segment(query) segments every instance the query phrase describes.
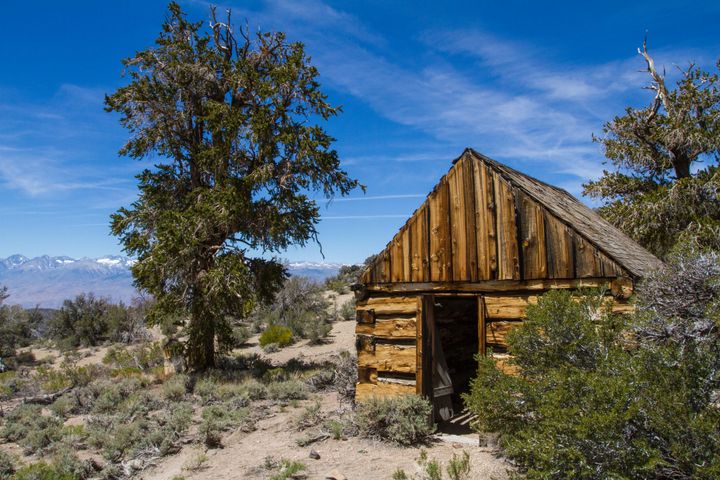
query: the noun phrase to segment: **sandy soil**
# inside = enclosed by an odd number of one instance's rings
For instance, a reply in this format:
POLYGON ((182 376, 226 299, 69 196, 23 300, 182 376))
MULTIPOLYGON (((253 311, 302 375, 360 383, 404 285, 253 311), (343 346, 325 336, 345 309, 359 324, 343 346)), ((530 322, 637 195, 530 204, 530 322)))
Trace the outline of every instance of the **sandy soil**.
MULTIPOLYGON (((340 473, 336 480, 390 479, 399 467, 410 475, 419 471, 416 462, 421 448, 404 448, 358 438, 342 440, 326 439, 304 447, 297 446, 296 440, 307 434, 294 428, 294 419, 298 417, 305 406, 313 403, 313 399, 299 403, 298 407, 275 410, 257 423, 257 429, 252 433, 235 432, 223 439, 224 448, 204 451, 207 458, 201 469, 191 471, 185 468, 203 451, 196 446, 188 446, 176 455, 162 460, 142 474, 144 480, 170 480, 176 476, 200 480, 223 479, 269 479, 278 470, 268 470, 263 466, 268 456, 275 460, 285 459, 304 463, 307 467, 304 473, 308 479, 334 478, 331 473, 340 473), (317 460, 309 457, 311 448, 321 455, 317 460)), ((479 437, 473 433, 457 437, 440 436, 431 444, 424 447, 429 457, 436 459, 445 465, 454 454, 461 455, 464 449, 470 455, 472 468, 470 479, 506 479, 509 466, 493 448, 479 446, 479 437)), ((321 361, 343 350, 354 351, 354 321, 335 322, 327 343, 313 346, 302 342, 270 354, 263 353, 253 336, 248 346, 238 352, 260 354, 279 365, 293 358, 321 361)), ((318 396, 323 412, 337 412, 345 408, 338 400, 335 393, 323 393, 318 396)), ((352 293, 336 298, 339 305, 351 298, 352 293)))
MULTIPOLYGON (((296 440, 307 435, 308 431, 298 431, 295 421, 307 405, 320 401, 324 415, 335 416, 349 407, 342 404, 335 393, 318 393, 312 398, 292 406, 270 406, 258 423, 255 431, 248 433, 240 431, 231 432, 222 439, 223 448, 208 450, 194 443, 186 443, 178 454, 158 459, 137 477, 147 480, 170 480, 176 477, 201 480, 220 479, 268 479, 278 473, 277 469, 267 469, 264 464, 283 460, 299 461, 306 465, 305 475, 291 478, 351 480, 356 479, 389 479, 399 467, 411 476, 419 471, 416 462, 421 448, 404 448, 358 438, 339 440, 328 438, 304 447, 297 446, 296 440), (309 458, 311 449, 319 453, 320 459, 309 458)), ((479 446, 478 435, 466 433, 462 436, 438 435, 432 443, 424 447, 430 459, 435 459, 445 465, 454 454, 461 455, 463 450, 469 452, 472 468, 470 479, 506 479, 509 466, 492 448, 479 446)), ((239 353, 258 353, 279 366, 294 358, 303 358, 310 362, 321 362, 344 350, 354 352, 354 321, 340 321, 334 323, 327 342, 319 345, 311 345, 304 341, 270 354, 265 354, 259 346, 257 336, 251 338, 246 347, 235 351, 239 353)), ((80 364, 100 363, 108 348, 80 349, 80 364)), ((34 348, 33 352, 38 360, 51 359, 53 364, 58 365, 64 360, 59 351, 45 348, 34 348)), ((327 294, 333 304, 330 309, 339 309, 353 294, 327 294)), ((18 455, 22 452, 15 445, 3 444, 0 448, 18 455)), ((67 425, 82 424, 85 418, 77 417, 67 421, 67 425)))

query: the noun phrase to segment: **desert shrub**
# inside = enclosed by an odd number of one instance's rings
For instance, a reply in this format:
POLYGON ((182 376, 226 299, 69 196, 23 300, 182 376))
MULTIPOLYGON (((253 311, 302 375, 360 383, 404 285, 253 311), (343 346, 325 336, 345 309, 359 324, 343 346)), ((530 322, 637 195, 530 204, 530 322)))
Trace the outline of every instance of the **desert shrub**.
POLYGON ((87 425, 89 444, 101 450, 104 457, 112 462, 118 462, 125 458, 134 458, 146 456, 149 452, 150 456, 165 455, 179 451, 179 439, 188 429, 192 421, 192 408, 188 403, 176 402, 159 411, 157 410, 163 406, 145 392, 141 392, 132 395, 118 407, 116 415, 95 415, 90 418, 87 425))
MULTIPOLYGON (((293 336, 299 338, 307 338, 315 342, 319 341, 330 332, 330 304, 323 294, 323 290, 320 285, 305 277, 292 276, 286 281, 283 287, 277 294, 273 304, 263 306, 254 313, 254 318, 259 319, 268 326, 276 325, 286 327, 291 331, 293 336)), ((273 343, 282 343, 274 341, 267 341, 266 344, 273 343)))
MULTIPOLYGON (((71 414, 85 414, 91 411, 97 398, 108 388, 117 388, 117 382, 111 382, 106 379, 100 378, 85 386, 74 388, 61 396, 50 406, 50 410, 61 417, 71 414)), ((123 382, 134 382, 130 384, 138 384, 132 390, 139 388, 143 384, 138 380, 123 380, 123 382)))
POLYGON ((268 384, 267 389, 269 398, 277 401, 300 400, 306 399, 308 395, 307 387, 303 382, 293 379, 290 380, 278 381, 268 384))
POLYGON ((235 409, 227 405, 212 405, 203 409, 202 416, 202 421, 198 428, 198 431, 201 442, 210 448, 216 448, 222 446, 221 441, 222 433, 230 429, 239 427, 243 431, 249 432, 253 430, 255 425, 253 417, 250 414, 249 410, 245 408, 235 409))
POLYGON ((114 346, 109 349, 103 359, 103 363, 117 369, 124 369, 133 368, 144 371, 163 365, 164 361, 164 357, 161 344, 155 343, 146 343, 131 347, 126 347, 114 346))
POLYGON ((340 397, 340 399, 353 404, 355 400, 355 392, 358 375, 357 362, 357 357, 344 350, 334 361, 334 386, 340 397))
POLYGON ((321 410, 321 406, 319 402, 316 401, 310 405, 306 406, 300 414, 295 420, 295 425, 298 430, 303 430, 317 425, 321 423, 325 416, 321 410))
POLYGON ((269 325, 260 336, 259 341, 260 345, 263 347, 273 344, 281 348, 290 345, 293 340, 293 333, 289 328, 278 325, 269 325))
POLYGON ((325 281, 326 288, 334 291, 340 294, 348 293, 351 286, 358 282, 359 277, 363 269, 363 265, 342 265, 337 274, 331 277, 328 277, 325 281))
POLYGON ((23 467, 18 470, 13 478, 16 480, 78 480, 78 477, 69 472, 65 471, 62 467, 54 464, 49 464, 45 462, 38 462, 23 467))
POLYGON ((325 428, 330 434, 333 439, 338 440, 342 439, 344 436, 344 427, 343 423, 335 419, 331 419, 325 423, 325 428))
POLYGON ((190 459, 183 465, 182 470, 187 471, 198 471, 206 467, 206 463, 208 462, 209 458, 205 453, 200 452, 190 459))
POLYGON ((251 329, 243 325, 238 326, 234 326, 232 329, 232 347, 237 348, 241 347, 246 344, 252 335, 251 329))
POLYGON ((245 381, 242 375, 233 375, 229 372, 215 370, 205 373, 202 378, 196 381, 192 392, 199 396, 203 405, 208 405, 220 403, 220 402, 231 403, 237 407, 246 406, 252 398, 245 381))
POLYGON ((410 478, 405 471, 399 468, 393 472, 392 476, 392 480, 410 480, 410 478))
POLYGON ((3 427, 0 431, 0 435, 8 441, 17 443, 22 446, 25 454, 33 454, 44 450, 62 438, 62 421, 54 416, 43 415, 40 405, 21 404, 6 415, 3 427))
POLYGON ((267 398, 268 394, 267 387, 260 382, 254 379, 249 379, 244 381, 242 385, 244 391, 250 400, 259 400, 267 398))
POLYGON ((338 313, 338 316, 341 320, 346 321, 354 320, 356 315, 356 303, 354 299, 351 299, 342 304, 338 313))
POLYGON ((95 413, 111 413, 126 408, 139 398, 135 393, 145 385, 139 378, 129 378, 110 382, 104 382, 98 386, 100 389, 97 396, 93 402, 91 410, 95 413))
POLYGON ((58 448, 54 448, 51 457, 51 466, 64 475, 69 475, 73 478, 78 479, 84 479, 92 476, 95 470, 91 462, 82 460, 73 452, 69 446, 61 444, 58 448))
POLYGON ((270 477, 270 480, 286 480, 291 478, 295 478, 296 475, 303 471, 307 469, 306 465, 300 462, 287 460, 284 459, 280 461, 279 472, 270 477))
POLYGON ((579 479, 622 478, 664 479, 717 478, 720 473, 720 412, 715 404, 720 385, 720 337, 716 328, 717 303, 720 298, 720 269, 715 255, 683 256, 669 263, 666 269, 650 276, 639 290, 637 313, 622 322, 602 309, 591 308, 599 302, 576 302, 565 292, 550 292, 541 297, 537 305, 528 309, 526 322, 509 335, 510 350, 522 374, 512 378, 498 371, 490 359, 481 359, 477 377, 465 399, 467 407, 477 415, 477 429, 500 432, 500 443, 508 457, 518 463, 528 478, 579 479))
POLYGON ((32 375, 34 381, 39 384, 42 389, 47 392, 55 392, 70 387, 81 387, 85 386, 105 373, 101 367, 97 365, 92 365, 80 366, 69 360, 65 360, 58 369, 45 365, 39 366, 32 375))
POLYGON ((442 468, 440 463, 435 459, 431 459, 429 458, 426 450, 420 448, 420 453, 418 459, 416 459, 417 466, 421 473, 423 480, 442 480, 442 468))
POLYGON ((8 370, 10 371, 0 372, 0 400, 8 399, 21 392, 29 389, 34 382, 27 378, 18 376, 16 371, 8 370))
POLYGON ((190 380, 188 376, 184 374, 177 374, 164 382, 163 387, 163 396, 167 399, 173 401, 178 401, 183 399, 188 391, 188 387, 190 383, 190 380))
POLYGON ((446 469, 450 480, 463 480, 468 479, 471 471, 470 457, 467 451, 463 451, 461 457, 458 457, 455 453, 448 462, 446 469))
POLYGON ((11 455, 0 449, 0 480, 10 480, 15 472, 15 461, 11 455))
POLYGON ((379 439, 406 446, 420 444, 426 442, 434 432, 434 427, 429 422, 432 411, 432 405, 425 399, 416 395, 408 395, 399 397, 385 398, 371 398, 356 406, 355 421, 360 435, 367 438, 379 439))
POLYGON ((136 446, 141 444, 147 433, 148 427, 147 421, 143 419, 137 419, 128 423, 120 422, 116 420, 104 419, 106 424, 94 423, 89 423, 90 431, 89 443, 94 446, 101 449, 104 457, 111 461, 119 461, 132 451, 136 446))

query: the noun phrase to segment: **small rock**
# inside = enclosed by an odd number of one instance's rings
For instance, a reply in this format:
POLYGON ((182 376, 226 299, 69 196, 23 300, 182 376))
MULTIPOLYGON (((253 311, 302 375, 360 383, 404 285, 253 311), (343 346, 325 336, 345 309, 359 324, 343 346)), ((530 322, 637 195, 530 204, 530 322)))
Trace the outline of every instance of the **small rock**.
POLYGON ((452 447, 456 449, 460 449, 464 447, 463 446, 461 443, 452 443, 452 447))
POLYGON ((327 474, 326 473, 325 480, 347 480, 347 478, 341 473, 336 470, 332 470, 332 471, 327 474))
POLYGON ((316 450, 312 449, 311 448, 309 455, 309 457, 313 459, 318 460, 322 457, 320 455, 316 450))

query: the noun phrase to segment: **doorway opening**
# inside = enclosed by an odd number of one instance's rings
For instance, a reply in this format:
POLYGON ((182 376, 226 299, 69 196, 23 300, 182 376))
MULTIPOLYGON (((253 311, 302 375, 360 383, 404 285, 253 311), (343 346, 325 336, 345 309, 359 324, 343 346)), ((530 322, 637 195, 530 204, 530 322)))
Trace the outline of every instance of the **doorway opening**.
POLYGON ((435 408, 435 417, 437 421, 446 421, 461 414, 463 407, 461 394, 469 392, 471 379, 476 375, 477 367, 475 356, 479 351, 478 318, 478 297, 436 296, 434 300, 433 317, 434 328, 433 335, 433 397, 435 408))

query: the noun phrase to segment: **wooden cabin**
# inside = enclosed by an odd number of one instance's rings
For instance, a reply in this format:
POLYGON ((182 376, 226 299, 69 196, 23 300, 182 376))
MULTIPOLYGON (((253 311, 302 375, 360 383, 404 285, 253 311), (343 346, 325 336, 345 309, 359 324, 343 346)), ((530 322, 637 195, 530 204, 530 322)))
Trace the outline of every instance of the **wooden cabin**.
POLYGON ((646 272, 661 265, 659 260, 566 191, 540 181, 467 148, 401 229, 365 270, 355 288, 357 299, 357 343, 359 376, 356 395, 358 401, 374 396, 391 396, 414 393, 429 397, 437 406, 446 405, 441 417, 449 415, 449 398, 456 401, 476 372, 475 353, 491 354, 501 360, 507 356, 506 334, 522 322, 527 305, 536 301, 539 295, 550 289, 606 288, 614 298, 614 308, 621 311, 633 308, 627 302, 637 282, 646 272))

